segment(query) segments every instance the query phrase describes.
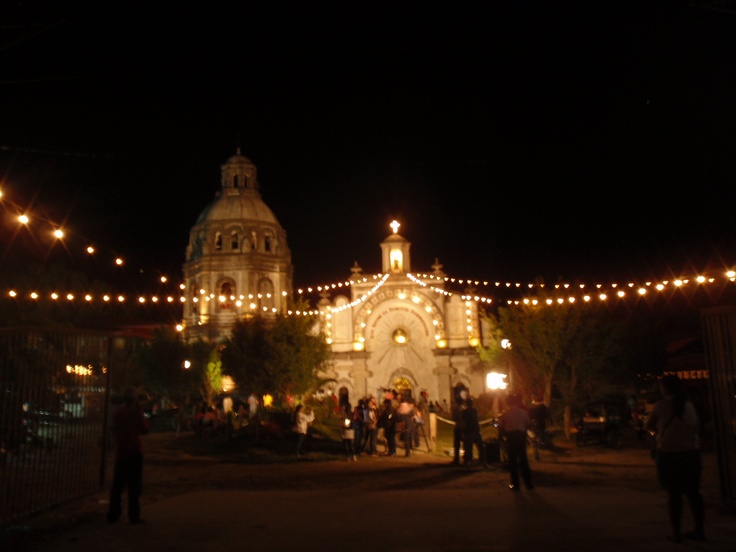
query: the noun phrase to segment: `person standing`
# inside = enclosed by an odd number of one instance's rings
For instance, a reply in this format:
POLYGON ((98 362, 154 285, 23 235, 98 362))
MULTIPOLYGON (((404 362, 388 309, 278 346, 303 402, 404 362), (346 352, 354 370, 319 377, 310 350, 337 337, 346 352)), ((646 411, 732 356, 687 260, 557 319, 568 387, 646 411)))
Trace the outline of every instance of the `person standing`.
POLYGON ((355 437, 354 438, 354 449, 359 455, 362 451, 364 428, 364 412, 366 405, 366 400, 361 398, 353 411, 352 418, 353 423, 352 426, 354 430, 355 437))
POLYGON ((295 422, 294 431, 297 437, 297 441, 295 451, 295 456, 300 459, 303 445, 308 433, 308 427, 314 420, 315 416, 313 411, 306 412, 302 404, 300 404, 296 407, 295 414, 295 422))
POLYGON ((341 436, 343 443, 344 450, 347 461, 356 461, 357 459, 354 447, 355 432, 354 431, 354 422, 352 418, 352 412, 345 412, 345 416, 343 418, 343 423, 341 429, 341 436))
POLYGON ((478 448, 479 460, 484 467, 488 467, 481 432, 477 409, 474 407, 473 398, 468 398, 466 402, 466 407, 462 414, 464 429, 464 463, 466 467, 470 467, 473 463, 473 448, 474 444, 478 448))
POLYGON ((369 397, 366 410, 364 411, 365 415, 364 423, 365 433, 364 445, 361 450, 372 456, 377 456, 376 447, 378 428, 378 411, 375 397, 369 397))
POLYGON ((387 455, 392 457, 396 456, 396 432, 397 414, 390 398, 386 398, 383 402, 383 410, 379 418, 379 426, 383 428, 387 447, 387 455))
POLYGON ((464 421, 463 417, 464 405, 464 401, 458 396, 452 406, 452 421, 454 422, 453 431, 453 448, 454 456, 451 465, 456 466, 460 466, 460 449, 463 441, 464 429, 464 421))
POLYGON ((128 519, 130 524, 137 524, 142 522, 140 515, 140 497, 142 490, 142 476, 143 460, 141 436, 149 432, 149 425, 143 413, 138 406, 138 391, 133 387, 125 389, 124 402, 115 410, 112 421, 116 450, 115 462, 107 518, 108 523, 115 523, 122 515, 122 492, 127 486, 127 493, 128 519))
POLYGON ((401 395, 400 401, 397 408, 397 412, 401 425, 401 429, 404 441, 405 451, 405 456, 409 457, 411 453, 413 437, 413 427, 414 405, 407 396, 401 395))
POLYGON ((520 394, 515 394, 508 397, 509 409, 499 417, 499 427, 506 437, 507 441, 508 466, 510 474, 510 480, 509 489, 513 491, 520 491, 519 480, 519 470, 528 490, 534 489, 527 454, 527 431, 530 425, 529 413, 523 408, 520 394))
POLYGON ((255 394, 251 393, 247 399, 248 406, 249 410, 249 418, 252 420, 256 416, 258 408, 259 402, 255 394))
POLYGON ((669 538, 675 542, 682 542, 683 537, 698 541, 705 541, 704 522, 705 506, 700 490, 702 463, 699 444, 699 420, 693 404, 687 397, 678 377, 671 374, 663 377, 660 381, 660 387, 663 397, 655 406, 646 424, 646 429, 655 435, 657 447, 656 468, 661 485, 668 493, 668 515, 672 532, 669 538), (682 534, 681 529, 681 521, 683 504, 682 498, 683 493, 687 499, 694 521, 694 530, 682 534))

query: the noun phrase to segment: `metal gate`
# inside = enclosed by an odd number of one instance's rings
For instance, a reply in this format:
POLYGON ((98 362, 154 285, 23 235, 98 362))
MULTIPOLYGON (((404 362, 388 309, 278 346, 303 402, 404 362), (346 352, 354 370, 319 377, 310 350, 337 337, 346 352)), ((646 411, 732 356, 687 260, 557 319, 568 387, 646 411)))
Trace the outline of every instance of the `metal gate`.
POLYGON ((115 338, 108 334, 74 331, 53 331, 33 329, 0 330, 0 525, 98 491, 104 483, 108 444, 107 437, 111 349, 115 338))
POLYGON ((736 505, 736 307, 720 307, 704 310, 701 317, 704 337, 705 352, 710 376, 710 394, 714 423, 714 435, 716 442, 719 465, 719 471, 722 497, 725 503, 731 506, 736 505))

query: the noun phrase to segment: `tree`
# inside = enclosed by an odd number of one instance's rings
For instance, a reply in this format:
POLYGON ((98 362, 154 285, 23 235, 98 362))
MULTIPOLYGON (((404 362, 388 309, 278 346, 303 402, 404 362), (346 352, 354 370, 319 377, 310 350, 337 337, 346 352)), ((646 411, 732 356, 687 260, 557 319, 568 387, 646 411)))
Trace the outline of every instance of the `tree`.
POLYGON ((208 405, 214 404, 215 397, 222 389, 222 362, 217 348, 212 348, 201 380, 201 393, 208 405))
POLYGON ((240 388, 255 392, 260 395, 270 394, 284 401, 287 397, 300 396, 312 389, 319 380, 319 375, 326 370, 331 353, 323 333, 313 333, 313 316, 277 314, 273 320, 257 315, 234 323, 230 338, 224 344, 221 354, 224 373, 232 376, 240 388))
POLYGON ((191 343, 187 347, 187 358, 190 362, 190 367, 184 371, 186 392, 190 395, 198 394, 209 406, 213 402, 216 391, 222 384, 222 373, 220 360, 218 354, 217 347, 200 339, 191 343), (219 370, 219 383, 218 380, 218 368, 219 370))
POLYGON ((162 326, 154 330, 152 337, 146 346, 139 351, 137 360, 142 369, 143 382, 148 390, 154 394, 173 397, 177 402, 186 393, 185 378, 183 371, 183 365, 186 349, 178 334, 173 328, 162 326))
MULTIPOLYGON (((599 386, 615 372, 614 362, 621 349, 614 323, 606 323, 591 310, 586 310, 586 306, 552 300, 547 302, 548 297, 542 297, 537 302, 499 308, 497 316, 488 312, 485 316, 496 342, 500 334, 509 339, 512 345, 514 365, 525 368, 514 372, 521 384, 528 389, 540 388, 544 389, 544 402, 549 405, 551 401, 553 388, 559 392, 564 408, 564 426, 567 434, 571 425, 571 410, 580 400, 581 394, 595 386, 599 386)), ((493 357, 495 351, 486 349, 484 355, 493 357)))

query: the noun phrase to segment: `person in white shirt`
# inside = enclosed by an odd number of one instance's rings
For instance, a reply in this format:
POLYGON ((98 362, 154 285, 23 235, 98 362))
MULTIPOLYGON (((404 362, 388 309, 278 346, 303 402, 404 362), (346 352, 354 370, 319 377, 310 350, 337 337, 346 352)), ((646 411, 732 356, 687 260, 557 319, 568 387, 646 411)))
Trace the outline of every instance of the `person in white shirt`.
POLYGON ((255 394, 251 393, 248 398, 247 401, 249 408, 249 418, 253 419, 256 415, 259 402, 255 394))
POLYGON ((297 458, 301 457, 301 451, 308 432, 308 425, 313 422, 315 418, 314 412, 310 409, 309 411, 305 412, 304 406, 300 404, 296 407, 295 416, 295 425, 294 430, 297 436, 297 442, 295 452, 297 458))
POLYGON ((663 376, 660 382, 660 388, 664 398, 656 404, 646 423, 646 429, 655 435, 657 446, 656 467, 661 486, 668 492, 668 514, 672 532, 669 538, 675 542, 682 542, 683 537, 698 541, 705 541, 704 524, 704 501, 700 492, 700 485, 702 466, 699 443, 698 417, 692 402, 688 400, 679 378, 675 374, 663 376), (682 499, 683 493, 687 499, 693 516, 695 526, 694 530, 685 533, 681 533, 682 499))

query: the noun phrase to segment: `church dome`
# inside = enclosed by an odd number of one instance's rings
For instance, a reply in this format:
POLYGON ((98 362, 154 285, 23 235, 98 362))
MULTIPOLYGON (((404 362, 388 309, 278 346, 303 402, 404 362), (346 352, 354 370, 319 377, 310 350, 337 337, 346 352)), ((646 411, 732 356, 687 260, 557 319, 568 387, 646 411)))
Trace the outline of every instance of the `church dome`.
POLYGON ((257 169, 251 160, 241 154, 239 147, 237 153, 228 159, 221 167, 221 179, 222 189, 211 203, 202 212, 197 219, 196 226, 217 221, 231 221, 235 220, 278 225, 278 221, 271 210, 262 199, 259 191, 260 185, 257 178, 257 169))
POLYGON ((208 255, 238 254, 251 255, 263 253, 282 257, 290 264, 290 255, 286 241, 286 234, 273 212, 262 199, 259 190, 260 186, 257 176, 257 168, 251 160, 241 154, 239 147, 237 153, 221 165, 221 190, 217 192, 215 199, 206 206, 200 214, 190 232, 190 239, 186 255, 187 262, 193 262, 208 255))
POLYGON ((217 198, 208 205, 199 216, 196 223, 197 226, 208 223, 231 221, 235 220, 278 225, 278 221, 272 211, 264 202, 259 195, 239 194, 232 195, 219 193, 217 198))
POLYGON ((204 208, 190 232, 183 269, 185 282, 183 288, 188 299, 184 304, 183 322, 187 330, 187 339, 217 340, 227 335, 234 322, 247 314, 263 313, 269 316, 286 310, 293 290, 293 268, 285 230, 281 227, 274 214, 261 198, 256 166, 238 151, 221 166, 221 188, 212 202, 204 208), (207 298, 218 297, 216 301, 198 301, 203 293, 207 298))

